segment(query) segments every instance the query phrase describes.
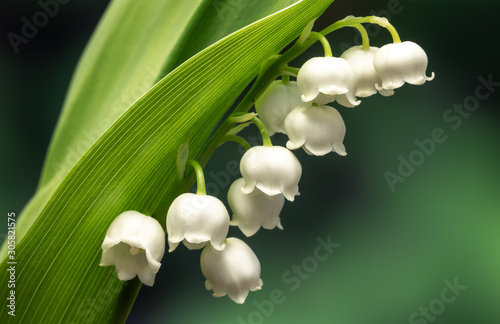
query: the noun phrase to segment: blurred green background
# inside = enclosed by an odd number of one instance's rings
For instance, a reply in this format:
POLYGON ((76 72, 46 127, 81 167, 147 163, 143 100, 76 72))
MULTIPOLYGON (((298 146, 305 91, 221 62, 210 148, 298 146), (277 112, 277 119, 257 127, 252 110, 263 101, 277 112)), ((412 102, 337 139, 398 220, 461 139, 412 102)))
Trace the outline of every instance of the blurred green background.
MULTIPOLYGON (((129 318, 129 323, 416 323, 500 323, 500 231, 499 110, 500 85, 481 92, 488 99, 478 100, 475 93, 481 77, 500 82, 499 46, 494 23, 500 4, 483 0, 465 4, 449 1, 357 1, 337 0, 317 23, 316 30, 348 15, 386 15, 399 31, 402 39, 415 41, 425 49, 429 58, 428 74, 435 71, 437 79, 422 86, 406 85, 389 98, 378 96, 367 98, 355 109, 337 107, 346 122, 346 157, 330 154, 324 157, 311 157, 300 151, 296 152, 304 168, 300 186, 301 196, 293 203, 286 203, 281 217, 284 230, 262 230, 246 241, 259 257, 262 267, 263 290, 250 293, 244 305, 237 305, 226 297, 215 299, 204 287, 204 279, 199 268, 199 251, 189 252, 183 247, 164 257, 154 288, 143 287, 129 318), (398 175, 401 159, 415 162, 414 171, 391 189, 384 175, 387 171, 398 175), (446 141, 436 144, 432 154, 421 153, 415 141, 428 142, 436 128, 443 130, 446 141), (323 262, 314 259, 318 239, 339 244, 323 262), (465 105, 475 111, 454 112, 456 105, 465 105)), ((20 212, 35 190, 45 154, 74 68, 107 3, 107 1, 71 1, 60 8, 60 13, 15 54, 5 34, 20 29, 21 18, 40 10, 35 1, 5 1, 0 4, 1 35, 0 66, 1 206, 5 221, 0 221, 0 235, 5 234, 7 212, 20 212)), ((217 152, 205 170, 210 192, 224 198, 228 188, 220 174, 231 160, 239 160, 241 153, 235 144, 225 144, 217 152)), ((346 46, 355 44, 355 30, 342 30, 329 37, 336 55, 346 46)), ((373 45, 381 46, 389 41, 388 32, 370 28, 373 45)), ((316 47, 293 63, 297 67, 310 57, 321 55, 321 48, 316 47)), ((249 139, 258 133, 251 127, 243 135, 249 139)), ((230 236, 244 237, 237 229, 231 227, 230 236)), ((283 145, 287 138, 276 135, 275 142, 283 145)))

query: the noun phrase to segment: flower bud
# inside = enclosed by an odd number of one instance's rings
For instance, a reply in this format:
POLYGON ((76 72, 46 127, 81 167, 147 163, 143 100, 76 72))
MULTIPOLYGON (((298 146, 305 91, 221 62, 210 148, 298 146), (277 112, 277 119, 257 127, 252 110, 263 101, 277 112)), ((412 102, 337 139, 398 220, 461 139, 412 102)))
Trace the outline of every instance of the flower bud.
POLYGON ((199 195, 191 193, 184 193, 175 199, 169 208, 166 219, 166 223, 168 236, 169 252, 172 252, 182 240, 187 249, 201 249, 209 242, 218 250, 224 250, 224 240, 227 235, 229 227, 229 215, 226 208, 222 202, 215 197, 206 195, 199 195))
POLYGON ((206 279, 205 285, 207 290, 213 290, 213 297, 221 297, 227 295, 234 301, 239 304, 243 304, 250 291, 255 291, 260 290, 263 284, 262 280, 260 279, 261 269, 260 263, 256 256, 249 246, 238 238, 226 238, 226 248, 222 251, 218 251, 210 245, 206 246, 201 255, 201 270, 206 279))
POLYGON ((279 215, 284 205, 284 196, 281 194, 271 197, 265 194, 257 188, 252 192, 248 194, 243 193, 242 189, 245 185, 245 180, 241 178, 235 181, 231 186, 228 192, 228 202, 230 207, 233 212, 233 218, 229 225, 238 226, 243 233, 248 237, 253 235, 258 231, 261 226, 266 229, 282 228, 279 215))
POLYGON ((249 149, 243 156, 240 163, 240 171, 246 183, 242 190, 245 194, 250 194, 256 187, 269 196, 274 196, 282 193, 288 201, 293 201, 298 192, 298 183, 300 179, 302 171, 300 163, 293 153, 284 147, 278 146, 267 147, 265 146, 256 146, 249 149))
POLYGON ((297 78, 297 84, 302 93, 302 101, 306 103, 313 102, 322 105, 338 100, 340 104, 350 107, 356 106, 360 104, 355 95, 357 85, 357 81, 355 73, 349 62, 342 58, 330 57, 316 57, 307 61, 300 69, 297 78))
POLYGON ((425 75, 428 63, 428 59, 426 53, 420 46, 413 42, 409 41, 399 43, 392 43, 381 47, 374 57, 374 66, 381 78, 382 84, 377 84, 375 88, 380 89, 392 90, 400 87, 406 82, 415 85, 420 85, 435 78, 433 72, 429 78, 425 75))
POLYGON ((336 109, 329 106, 312 106, 310 107, 297 107, 288 115, 285 121, 285 126, 289 139, 286 145, 288 149, 293 150, 302 147, 310 155, 322 156, 333 151, 342 156, 347 155, 343 142, 346 130, 344 122, 340 114, 336 109))
POLYGON ((102 256, 100 264, 102 266, 114 265, 119 279, 124 281, 132 279, 137 275, 143 284, 153 286, 156 273, 158 272, 161 265, 160 261, 163 256, 165 248, 165 234, 161 225, 157 220, 149 216, 144 215, 136 211, 126 211, 118 216, 111 224, 108 229, 104 240, 102 244, 102 256))

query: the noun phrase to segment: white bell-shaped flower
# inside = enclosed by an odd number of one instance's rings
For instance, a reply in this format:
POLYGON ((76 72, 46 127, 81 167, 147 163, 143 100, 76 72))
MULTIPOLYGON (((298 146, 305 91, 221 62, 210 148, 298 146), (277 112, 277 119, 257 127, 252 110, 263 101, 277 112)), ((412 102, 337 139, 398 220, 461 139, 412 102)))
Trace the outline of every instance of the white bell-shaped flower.
POLYGON ((184 193, 175 199, 171 205, 167 213, 166 222, 168 236, 169 252, 172 252, 178 245, 182 241, 187 248, 191 250, 203 248, 209 241, 216 250, 224 250, 224 240, 228 233, 230 218, 227 210, 223 203, 215 197, 206 195, 201 195, 190 193, 184 193))
POLYGON ((201 255, 201 270, 206 279, 205 286, 207 290, 213 290, 213 297, 221 297, 227 295, 234 301, 239 304, 243 304, 250 291, 256 291, 261 289, 263 283, 260 277, 261 273, 261 266, 259 260, 249 246, 238 238, 226 238, 226 248, 222 251, 218 251, 210 245, 206 246, 201 255))
POLYGON ((253 235, 258 231, 261 226, 266 229, 273 229, 276 227, 283 229, 281 225, 279 216, 284 204, 284 196, 281 194, 271 197, 265 194, 257 188, 248 194, 243 193, 242 189, 245 185, 245 180, 241 178, 235 181, 231 186, 228 192, 228 203, 233 213, 233 218, 229 224, 238 226, 243 233, 248 237, 253 235))
POLYGON ((374 58, 374 66, 382 80, 382 84, 376 85, 377 89, 381 89, 392 90, 400 87, 406 82, 415 85, 420 85, 435 78, 433 72, 429 78, 425 75, 428 64, 428 59, 426 53, 420 46, 413 42, 409 41, 400 43, 394 43, 385 45, 379 49, 374 58))
MULTIPOLYGON (((341 56, 351 64, 357 77, 357 87, 355 95, 358 97, 368 97, 377 93, 376 84, 381 84, 382 81, 374 66, 374 60, 375 54, 379 51, 379 47, 370 47, 366 50, 361 46, 353 46, 344 52, 341 56)), ((390 90, 381 89, 377 91, 384 96, 389 96, 394 94, 394 91, 390 90)))
POLYGON ((100 264, 102 266, 114 265, 119 279, 124 281, 132 279, 137 275, 143 284, 153 286, 156 273, 158 272, 161 265, 161 260, 165 250, 165 234, 163 228, 157 220, 149 216, 144 215, 136 211, 126 211, 118 216, 111 224, 108 229, 104 240, 102 244, 102 256, 100 264))
POLYGON ((292 152, 285 148, 280 146, 254 146, 247 151, 243 156, 240 163, 240 171, 246 183, 242 190, 246 194, 252 193, 256 187, 269 196, 273 196, 283 194, 287 200, 293 201, 298 192, 298 185, 302 172, 302 168, 299 161, 292 152))
POLYGON ((293 150, 302 147, 307 153, 312 155, 321 156, 333 151, 344 157, 347 154, 344 147, 343 142, 346 130, 344 122, 340 114, 336 109, 329 106, 313 106, 309 107, 297 107, 288 115, 285 121, 285 126, 289 139, 286 145, 288 149, 293 150))
POLYGON ((281 81, 274 81, 259 98, 255 103, 255 107, 259 117, 266 127, 271 137, 275 133, 285 133, 284 124, 283 126, 284 120, 290 111, 297 106, 302 105, 301 94, 296 82, 290 82, 284 83, 281 81))
POLYGON ((356 99, 355 94, 357 86, 357 79, 353 68, 349 62, 342 58, 330 57, 316 57, 307 61, 300 69, 297 76, 297 84, 302 93, 302 101, 306 103, 313 102, 322 105, 332 102, 336 100, 341 104, 350 107, 356 106, 361 103, 356 99))

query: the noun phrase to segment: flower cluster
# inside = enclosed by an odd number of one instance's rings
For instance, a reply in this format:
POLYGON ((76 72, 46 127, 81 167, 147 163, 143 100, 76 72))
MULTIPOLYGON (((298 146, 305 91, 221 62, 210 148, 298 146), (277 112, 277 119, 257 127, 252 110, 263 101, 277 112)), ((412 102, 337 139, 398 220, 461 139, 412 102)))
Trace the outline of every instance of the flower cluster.
MULTIPOLYGON (((229 117, 236 123, 254 122, 262 133, 263 145, 251 147, 241 138, 235 135, 244 127, 235 127, 221 137, 217 145, 230 138, 244 145, 246 151, 240 162, 241 177, 230 186, 227 196, 227 202, 232 212, 232 218, 223 202, 216 197, 206 194, 203 168, 198 162, 188 159, 187 145, 179 151, 178 162, 179 176, 183 178, 186 166, 190 165, 196 174, 197 184, 197 193, 184 193, 177 197, 171 204, 166 216, 166 230, 168 238, 169 252, 173 252, 181 242, 190 250, 203 249, 201 256, 201 271, 206 279, 205 286, 216 297, 227 295, 237 303, 243 303, 249 292, 261 289, 262 285, 260 262, 250 247, 240 239, 228 236, 229 226, 237 226, 246 237, 256 234, 261 227, 270 230, 276 228, 283 229, 280 216, 285 200, 292 202, 299 193, 298 185, 302 174, 301 164, 291 151, 302 147, 309 155, 322 156, 334 151, 343 157, 347 154, 343 143, 346 128, 340 112, 328 104, 335 102, 346 107, 356 107, 362 102, 357 97, 367 97, 378 93, 384 96, 394 95, 394 90, 406 83, 419 85, 434 78, 434 74, 426 76, 427 56, 420 46, 412 42, 401 42, 392 26, 385 19, 368 17, 364 20, 349 17, 342 21, 347 26, 362 28, 359 22, 376 22, 389 29, 393 35, 394 43, 379 48, 369 46, 367 39, 363 38, 363 45, 350 48, 339 57, 333 57, 327 39, 320 33, 302 34, 298 41, 299 45, 315 38, 321 41, 325 49, 325 57, 310 58, 295 74, 285 61, 281 80, 269 80, 269 86, 255 102, 256 114, 247 114, 229 117), (285 147, 273 146, 270 135, 281 132, 289 136, 285 147), (289 73, 296 76, 296 81, 290 81, 289 73)), ((162 226, 153 218, 134 211, 128 211, 118 216, 109 228, 102 246, 103 251, 101 265, 114 265, 120 280, 129 280, 137 275, 143 283, 152 286, 165 249, 165 238, 162 226)))
POLYGON ((299 70, 296 82, 290 82, 286 77, 281 81, 275 81, 264 94, 262 99, 256 102, 256 109, 264 124, 269 126, 272 131, 287 134, 289 139, 286 145, 291 151, 301 147, 310 155, 322 156, 330 152, 335 152, 343 157, 347 154, 343 142, 346 130, 344 122, 338 110, 325 104, 335 102, 346 107, 356 107, 362 102, 356 97, 368 97, 378 92, 384 96, 394 95, 394 89, 401 87, 405 83, 420 85, 435 78, 433 73, 430 77, 425 75, 427 64, 427 56, 420 46, 410 41, 389 44, 380 48, 368 46, 355 46, 347 50, 339 57, 315 57, 308 60, 299 70))
POLYGON ((229 225, 238 226, 246 236, 254 235, 261 226, 267 229, 282 228, 279 215, 286 199, 293 201, 298 192, 298 184, 302 170, 299 161, 288 149, 278 146, 256 146, 249 149, 243 156, 240 163, 241 178, 236 180, 229 189, 227 200, 233 212, 233 217, 231 221, 227 210, 220 200, 205 193, 203 172, 198 163, 190 162, 197 171, 197 194, 185 193, 176 198, 169 208, 166 219, 168 238, 171 253, 181 241, 190 249, 203 249, 201 257, 201 269, 206 279, 206 288, 213 291, 213 296, 218 297, 227 295, 237 303, 243 303, 249 292, 261 289, 263 283, 260 277, 261 269, 260 263, 251 248, 238 238, 232 237, 227 238, 229 225))

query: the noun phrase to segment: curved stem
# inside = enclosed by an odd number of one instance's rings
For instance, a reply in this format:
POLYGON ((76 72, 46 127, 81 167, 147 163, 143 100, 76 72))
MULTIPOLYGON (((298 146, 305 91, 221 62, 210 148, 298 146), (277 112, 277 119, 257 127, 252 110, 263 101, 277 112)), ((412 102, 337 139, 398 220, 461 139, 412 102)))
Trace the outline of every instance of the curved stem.
POLYGON ((229 141, 238 143, 239 144, 246 150, 249 150, 251 147, 251 145, 243 138, 239 136, 235 135, 224 135, 226 136, 222 137, 220 145, 221 145, 224 143, 229 141))
POLYGON ((401 43, 401 40, 399 35, 397 31, 393 25, 389 23, 387 23, 387 26, 382 26, 384 27, 389 31, 393 39, 393 43, 401 43))
POLYGON ((374 16, 361 17, 357 17, 349 16, 342 20, 338 21, 321 31, 320 33, 325 36, 330 33, 341 28, 353 26, 357 24, 368 23, 377 24, 387 29, 390 33, 393 39, 393 43, 400 43, 401 41, 398 33, 392 24, 385 18, 374 16))
POLYGON ((284 76, 288 76, 288 79, 290 75, 295 77, 298 75, 299 69, 299 68, 292 67, 288 66, 284 66, 280 71, 280 73, 284 78, 284 76))
POLYGON ((356 24, 352 26, 352 27, 356 28, 359 32, 361 36, 362 42, 362 49, 367 50, 371 49, 370 48, 370 42, 368 34, 366 30, 362 24, 356 24))
POLYGON ((287 84, 290 82, 290 75, 286 74, 284 74, 283 73, 281 82, 286 85, 287 84))
POLYGON ((259 129, 263 139, 263 146, 270 147, 272 147, 273 146, 268 132, 267 129, 261 120, 257 117, 253 117, 251 120, 259 129))
POLYGON ((197 190, 196 194, 199 195, 206 195, 205 177, 204 176, 203 169, 200 164, 197 161, 190 159, 186 161, 186 164, 192 166, 195 171, 196 175, 197 185, 197 190))
POLYGON ((329 43, 325 36, 320 33, 316 32, 311 32, 309 39, 314 39, 320 41, 324 49, 324 56, 327 57, 331 57, 333 56, 330 44, 329 43))

